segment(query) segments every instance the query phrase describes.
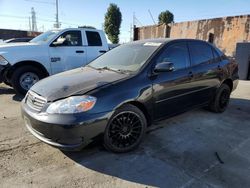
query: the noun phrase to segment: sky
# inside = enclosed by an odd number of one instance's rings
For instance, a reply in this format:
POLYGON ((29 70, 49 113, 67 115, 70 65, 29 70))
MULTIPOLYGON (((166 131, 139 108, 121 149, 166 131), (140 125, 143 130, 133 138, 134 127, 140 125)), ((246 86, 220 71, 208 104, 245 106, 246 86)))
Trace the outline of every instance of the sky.
MULTIPOLYGON (((131 27, 133 23, 133 14, 135 14, 135 24, 138 26, 152 25, 158 21, 158 16, 161 11, 169 10, 174 14, 175 22, 189 21, 210 18, 247 14, 250 14, 250 0, 171 0, 95 0, 59 0, 59 20, 61 23, 61 28, 74 27, 85 25, 93 26, 99 29, 102 29, 104 21, 104 16, 110 3, 114 3, 117 4, 121 11, 122 15, 122 19, 120 39, 121 42, 129 42, 131 35, 131 27), (150 11, 154 19, 153 21, 148 11, 150 11)), ((11 29, 29 30, 29 18, 31 15, 31 9, 33 6, 36 12, 37 26, 39 31, 44 31, 52 29, 55 21, 56 8, 55 7, 55 0, 0 0, 0 28, 11 29)))

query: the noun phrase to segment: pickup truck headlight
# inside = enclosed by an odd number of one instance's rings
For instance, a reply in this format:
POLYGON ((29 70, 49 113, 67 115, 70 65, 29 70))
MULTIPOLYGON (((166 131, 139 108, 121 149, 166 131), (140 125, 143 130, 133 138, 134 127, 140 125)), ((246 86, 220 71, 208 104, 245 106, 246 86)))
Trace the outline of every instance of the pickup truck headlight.
POLYGON ((92 96, 85 95, 83 96, 75 96, 69 97, 65 99, 57 101, 53 103, 48 107, 46 112, 50 114, 72 114, 84 112, 91 110, 94 106, 96 102, 97 99, 96 98, 92 96))
POLYGON ((0 55, 0 65, 7 65, 9 63, 4 57, 0 55))

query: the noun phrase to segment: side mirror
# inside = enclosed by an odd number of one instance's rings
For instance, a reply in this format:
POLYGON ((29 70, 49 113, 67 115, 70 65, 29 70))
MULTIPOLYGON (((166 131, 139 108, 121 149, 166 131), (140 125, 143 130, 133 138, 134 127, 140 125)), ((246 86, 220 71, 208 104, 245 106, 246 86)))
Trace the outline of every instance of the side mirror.
POLYGON ((170 72, 174 70, 174 64, 170 62, 161 62, 163 63, 159 63, 155 66, 154 71, 154 72, 158 73, 163 72, 170 72))

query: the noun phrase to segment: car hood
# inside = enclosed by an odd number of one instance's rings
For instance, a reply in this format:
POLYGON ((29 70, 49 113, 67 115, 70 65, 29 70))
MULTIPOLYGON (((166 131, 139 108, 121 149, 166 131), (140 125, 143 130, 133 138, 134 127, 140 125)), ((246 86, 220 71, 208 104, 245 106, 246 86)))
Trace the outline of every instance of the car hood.
POLYGON ((20 43, 1 43, 0 48, 1 49, 12 48, 16 48, 14 47, 19 48, 22 47, 20 48, 25 47, 32 47, 40 45, 36 43, 22 42, 18 42, 20 43))
POLYGON ((54 101, 58 99, 65 98, 74 95, 79 95, 84 94, 92 90, 105 85, 110 84, 115 81, 120 80, 129 76, 128 74, 123 74, 116 72, 108 70, 96 70, 92 68, 88 67, 79 68, 61 73, 44 79, 40 81, 33 86, 32 86, 31 90, 47 99, 47 101, 54 101))

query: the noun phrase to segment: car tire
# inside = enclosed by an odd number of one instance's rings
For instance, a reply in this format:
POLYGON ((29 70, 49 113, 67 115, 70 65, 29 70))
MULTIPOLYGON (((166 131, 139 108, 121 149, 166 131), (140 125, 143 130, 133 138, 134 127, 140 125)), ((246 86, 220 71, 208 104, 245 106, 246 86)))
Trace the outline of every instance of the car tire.
POLYGON ((130 151, 134 149, 140 144, 144 137, 147 125, 147 121, 142 111, 135 106, 133 105, 127 104, 117 109, 110 119, 104 133, 104 147, 108 150, 117 153, 122 153, 130 151))
POLYGON ((217 113, 221 113, 225 111, 229 103, 231 91, 230 87, 226 84, 222 84, 219 89, 218 89, 214 98, 212 102, 209 106, 209 109, 213 112, 217 113))
POLYGON ((30 87, 40 80, 41 79, 45 77, 42 71, 41 71, 36 67, 31 66, 27 65, 25 66, 23 66, 16 69, 14 71, 11 78, 11 84, 15 91, 20 94, 26 94, 30 87), (27 82, 27 87, 24 87, 24 81, 23 81, 26 77, 29 78, 30 76, 30 83, 27 82))

